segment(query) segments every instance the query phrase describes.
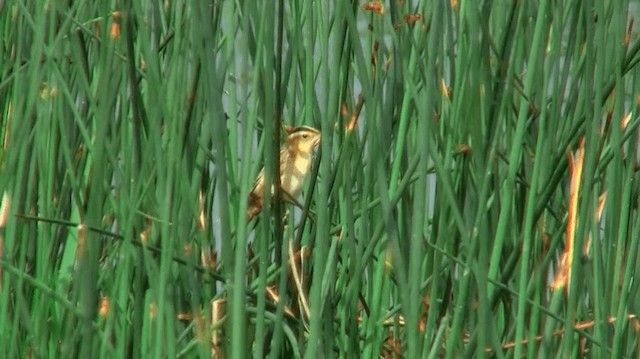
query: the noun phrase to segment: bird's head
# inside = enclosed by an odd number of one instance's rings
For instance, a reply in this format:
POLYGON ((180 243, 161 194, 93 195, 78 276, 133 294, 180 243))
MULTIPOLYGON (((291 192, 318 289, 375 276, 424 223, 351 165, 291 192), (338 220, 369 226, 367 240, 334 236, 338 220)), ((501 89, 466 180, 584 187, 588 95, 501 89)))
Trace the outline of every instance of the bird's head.
POLYGON ((320 142, 321 136, 320 132, 313 128, 306 126, 300 126, 290 130, 286 140, 288 146, 290 150, 300 153, 308 154, 313 152, 318 146, 320 142))

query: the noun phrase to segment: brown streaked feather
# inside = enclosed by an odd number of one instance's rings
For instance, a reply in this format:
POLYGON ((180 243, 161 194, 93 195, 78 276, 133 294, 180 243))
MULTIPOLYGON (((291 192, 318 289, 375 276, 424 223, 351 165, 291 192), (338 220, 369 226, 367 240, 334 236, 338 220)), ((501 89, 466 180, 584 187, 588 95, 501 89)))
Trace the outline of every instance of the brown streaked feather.
MULTIPOLYGON (((320 133, 316 129, 305 126, 301 126, 291 129, 287 129, 288 135, 280 150, 280 179, 283 198, 288 201, 294 202, 299 195, 305 179, 308 174, 313 158, 313 153, 320 141, 320 133)), ((264 200, 264 181, 265 171, 263 167, 258 175, 248 199, 247 221, 251 221, 255 216, 261 212, 264 200)))

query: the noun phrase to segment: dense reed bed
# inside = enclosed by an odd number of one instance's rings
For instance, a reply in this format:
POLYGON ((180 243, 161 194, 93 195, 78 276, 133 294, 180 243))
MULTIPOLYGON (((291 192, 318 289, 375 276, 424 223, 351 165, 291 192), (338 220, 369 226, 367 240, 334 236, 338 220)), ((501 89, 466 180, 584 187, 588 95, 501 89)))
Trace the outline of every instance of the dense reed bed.
POLYGON ((0 189, 3 193, 0 217, 0 347, 7 358, 74 357, 197 357, 500 358, 639 357, 638 245, 640 232, 638 154, 639 42, 629 1, 335 1, 36 1, 0 0, 0 120, 1 124, 0 189), (266 206, 256 220, 246 222, 247 199, 259 168, 264 165, 268 183, 273 183, 279 149, 289 126, 309 125, 321 131, 323 141, 299 204, 266 206))

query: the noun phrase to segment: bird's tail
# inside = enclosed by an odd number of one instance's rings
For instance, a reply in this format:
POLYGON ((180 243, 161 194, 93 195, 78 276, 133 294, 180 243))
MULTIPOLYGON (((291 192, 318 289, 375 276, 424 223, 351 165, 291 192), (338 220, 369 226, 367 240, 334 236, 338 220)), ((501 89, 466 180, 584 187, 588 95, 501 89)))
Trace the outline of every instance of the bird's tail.
POLYGON ((251 192, 249 196, 248 202, 248 208, 246 217, 247 219, 247 223, 249 222, 256 216, 261 212, 263 205, 262 201, 263 202, 261 197, 252 192, 251 192))

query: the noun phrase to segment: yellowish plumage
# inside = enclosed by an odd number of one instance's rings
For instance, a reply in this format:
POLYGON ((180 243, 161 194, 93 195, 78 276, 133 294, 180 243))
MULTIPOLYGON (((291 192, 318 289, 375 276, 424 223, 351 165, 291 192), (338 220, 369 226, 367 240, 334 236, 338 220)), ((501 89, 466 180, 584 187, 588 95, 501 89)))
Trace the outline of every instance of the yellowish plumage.
MULTIPOLYGON (((313 162, 313 155, 315 150, 319 145, 321 136, 319 131, 313 128, 305 126, 301 126, 291 130, 280 150, 280 176, 282 193, 282 197, 289 200, 298 198, 301 192, 313 162)), ((247 213, 247 220, 249 221, 255 217, 262 209, 264 196, 264 180, 265 173, 263 168, 260 172, 255 182, 254 187, 249 196, 249 207, 247 213)), ((274 189, 272 185, 271 194, 273 194, 274 189)))

